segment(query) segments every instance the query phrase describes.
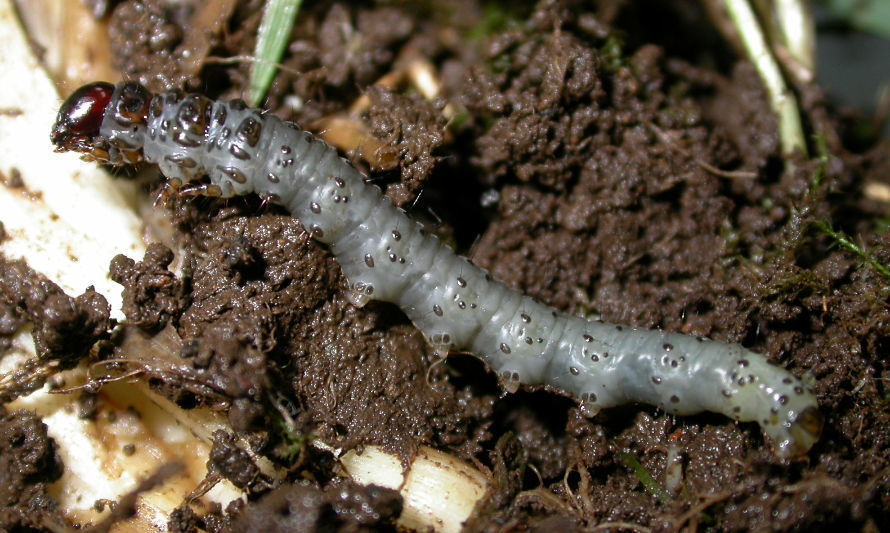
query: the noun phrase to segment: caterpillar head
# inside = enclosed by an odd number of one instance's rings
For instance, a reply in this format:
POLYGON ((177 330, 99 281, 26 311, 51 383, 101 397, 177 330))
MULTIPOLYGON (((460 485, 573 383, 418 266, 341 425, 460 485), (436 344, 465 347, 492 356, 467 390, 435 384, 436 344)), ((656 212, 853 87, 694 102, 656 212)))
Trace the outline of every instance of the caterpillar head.
POLYGON ((105 82, 94 82, 83 86, 70 95, 61 106, 50 136, 56 152, 72 151, 83 153, 86 160, 94 160, 115 165, 134 164, 142 161, 141 146, 141 137, 152 95, 140 84, 126 81, 115 86, 105 82))

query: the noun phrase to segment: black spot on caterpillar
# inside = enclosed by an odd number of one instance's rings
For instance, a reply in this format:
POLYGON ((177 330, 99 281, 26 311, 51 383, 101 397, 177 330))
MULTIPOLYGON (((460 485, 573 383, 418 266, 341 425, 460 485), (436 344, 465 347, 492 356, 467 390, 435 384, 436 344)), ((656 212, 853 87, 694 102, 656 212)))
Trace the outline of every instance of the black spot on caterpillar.
POLYGON ((509 391, 521 385, 543 385, 578 399, 587 412, 630 402, 643 402, 681 416, 703 411, 719 412, 738 421, 757 421, 783 457, 805 454, 820 435, 823 421, 812 389, 783 369, 739 345, 660 331, 648 331, 574 317, 558 312, 502 284, 424 231, 325 142, 289 123, 246 107, 241 101, 217 102, 195 94, 166 93, 154 96, 137 83, 127 82, 114 86, 97 82, 77 90, 62 106, 50 136, 58 151, 75 150, 90 158, 118 165, 144 161, 157 164, 175 189, 223 197, 253 193, 285 206, 316 238, 330 246, 350 284, 350 301, 360 307, 372 298, 396 303, 442 355, 455 348, 474 352, 494 370, 509 391), (210 184, 198 185, 189 182, 208 175, 210 184))

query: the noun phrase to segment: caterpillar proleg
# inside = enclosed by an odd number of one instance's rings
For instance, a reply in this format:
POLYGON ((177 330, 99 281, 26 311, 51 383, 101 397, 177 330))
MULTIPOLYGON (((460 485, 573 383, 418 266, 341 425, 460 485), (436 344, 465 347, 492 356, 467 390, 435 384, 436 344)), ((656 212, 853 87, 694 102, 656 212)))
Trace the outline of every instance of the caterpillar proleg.
POLYGON ((772 440, 780 456, 796 456, 807 452, 820 435, 823 421, 812 389, 787 371, 744 347, 675 333, 643 330, 575 317, 561 313, 505 286, 427 233, 402 210, 393 206, 379 190, 325 142, 287 122, 246 107, 241 101, 219 102, 194 94, 165 93, 154 96, 135 82, 117 84, 93 83, 78 89, 62 106, 50 137, 59 151, 73 150, 110 164, 156 163, 173 186, 222 197, 256 193, 287 208, 316 239, 330 246, 350 284, 350 301, 360 307, 372 298, 397 304, 440 354, 459 348, 477 355, 495 371, 508 391, 521 385, 544 386, 577 399, 588 412, 631 402, 647 403, 679 416, 711 410, 741 421, 756 421, 772 440), (190 183, 204 176, 209 177, 209 186, 190 183))

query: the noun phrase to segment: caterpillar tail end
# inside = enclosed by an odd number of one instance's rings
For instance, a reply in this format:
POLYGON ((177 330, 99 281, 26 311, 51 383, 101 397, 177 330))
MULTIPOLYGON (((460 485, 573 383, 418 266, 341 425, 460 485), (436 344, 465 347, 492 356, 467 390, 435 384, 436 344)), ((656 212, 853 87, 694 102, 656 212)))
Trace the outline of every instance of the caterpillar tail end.
POLYGON ((819 439, 824 425, 824 415, 814 406, 808 406, 799 413, 787 427, 779 426, 773 426, 764 430, 770 436, 777 447, 777 454, 784 458, 795 458, 804 456, 819 439))

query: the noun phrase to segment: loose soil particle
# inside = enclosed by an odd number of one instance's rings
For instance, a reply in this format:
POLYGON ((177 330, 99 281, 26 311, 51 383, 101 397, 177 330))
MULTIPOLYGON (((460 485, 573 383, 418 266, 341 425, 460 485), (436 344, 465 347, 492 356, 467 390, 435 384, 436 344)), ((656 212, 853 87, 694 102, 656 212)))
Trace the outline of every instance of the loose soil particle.
POLYGON ((34 338, 38 357, 45 361, 58 361, 66 368, 73 366, 84 357, 96 341, 106 336, 113 322, 110 318, 110 308, 105 298, 90 287, 82 294, 73 298, 65 294, 57 285, 35 272, 22 261, 12 261, 0 256, 0 302, 14 307, 16 312, 24 316, 34 324, 34 338))
MULTIPOLYGON (((191 304, 180 319, 180 333, 186 341, 195 340, 200 350, 193 364, 218 377, 228 396, 261 399, 270 383, 277 383, 276 395, 297 399, 306 409, 301 418, 318 436, 335 441, 346 437, 346 443, 374 443, 391 445, 406 454, 420 442, 434 442, 440 445, 478 446, 474 441, 466 442, 466 435, 483 434, 493 396, 474 397, 470 390, 458 390, 446 380, 445 369, 427 372, 433 357, 422 336, 389 306, 372 304, 362 311, 347 303, 339 289, 346 285, 332 256, 311 238, 293 217, 271 213, 254 217, 236 216, 235 208, 229 208, 213 220, 204 221, 193 228, 193 241, 201 250, 191 262, 191 304), (255 370, 246 372, 227 344, 234 338, 243 339, 252 357, 264 357, 272 365, 250 365, 255 370), (214 371, 211 365, 219 365, 220 357, 229 361, 214 371), (224 335, 213 335, 214 328, 226 330, 224 335)), ((241 205, 245 212, 255 212, 256 205, 241 205)))
MULTIPOLYGON (((409 98, 379 87, 370 87, 368 93, 371 103, 368 113, 371 134, 386 141, 386 146, 392 155, 389 159, 395 162, 400 170, 400 181, 387 187, 386 194, 396 206, 403 207, 416 200, 418 194, 426 184, 431 172, 439 159, 431 154, 445 142, 446 119, 442 114, 443 101, 439 101, 438 105, 426 101, 417 96, 409 98)), ((374 168, 375 171, 392 170, 388 168, 374 168)))
POLYGON ((213 434, 214 441, 210 454, 208 468, 211 473, 218 473, 237 487, 252 495, 268 492, 271 482, 267 477, 260 472, 259 468, 251 458, 247 452, 238 446, 233 435, 220 430, 213 434))
MULTIPOLYGON (((756 427, 709 414, 676 418, 650 407, 626 406, 585 419, 573 402, 541 390, 503 396, 481 363, 458 354, 439 365, 422 337, 394 306, 374 302, 358 310, 343 297, 345 282, 331 253, 310 239, 297 220, 252 198, 170 202, 182 275, 167 271, 173 257, 164 247, 151 247, 142 262, 116 257, 111 273, 125 288, 127 322, 153 334, 168 324, 182 340, 182 354, 208 388, 188 391, 192 403, 230 403, 232 425, 272 459, 291 466, 279 488, 256 490, 250 500, 200 517, 184 506, 170 520, 175 532, 263 524, 271 531, 384 528, 398 515, 397 495, 333 480, 333 460, 293 461, 287 447, 310 433, 339 446, 380 444, 406 457, 421 443, 443 448, 490 469, 493 489, 468 527, 472 531, 580 529, 617 521, 660 532, 701 527, 730 531, 890 529, 890 415, 886 389, 890 326, 887 280, 814 230, 813 222, 834 216, 839 226, 867 245, 877 260, 890 264, 890 236, 876 232, 875 219, 890 215, 888 207, 861 199, 866 180, 886 182, 886 146, 858 155, 849 152, 817 86, 802 89, 807 123, 828 143, 828 162, 796 160, 788 170, 778 154, 775 120, 752 68, 712 42, 697 47, 702 22, 672 3, 658 10, 658 31, 634 35, 634 48, 621 51, 608 25, 590 15, 575 17, 565 3, 544 1, 527 17, 494 25, 474 2, 457 2, 421 15, 397 7, 303 6, 285 65, 303 74, 283 72, 267 99, 272 112, 308 123, 345 109, 378 78, 392 69, 402 47, 415 46, 442 67, 446 102, 465 111, 451 143, 444 142, 439 103, 429 104, 411 96, 371 88, 370 130, 400 154, 401 180, 387 191, 421 217, 430 206, 443 217, 440 235, 471 235, 457 244, 498 279, 564 311, 637 326, 662 328, 745 344, 799 375, 811 372, 827 424, 824 436, 804 461, 778 461, 756 427), (659 500, 629 465, 630 456, 670 495, 659 500), (478 28, 502 27, 482 41, 453 36, 476 23, 478 28), (467 15, 461 25, 449 25, 448 9, 467 15), (751 178, 726 178, 726 171, 753 173, 751 178), (283 105, 293 95, 303 102, 297 109, 283 105)), ((129 0, 115 7, 110 29, 127 76, 176 84, 176 46, 191 31, 189 3, 171 12, 150 1, 129 0)), ((249 55, 258 3, 242 2, 216 44, 218 55, 249 55)), ((218 94, 242 94, 247 66, 214 67, 179 83, 218 94)), ((218 471, 248 487, 259 477, 231 438, 220 436, 213 461, 218 471)), ((637 31, 651 30, 654 22, 628 5, 612 21, 638 20, 637 31)), ((182 386, 156 376, 160 390, 184 404, 182 386)))
POLYGON ((47 493, 47 485, 60 477, 63 471, 61 459, 57 456, 55 443, 47 434, 46 426, 35 413, 23 410, 8 412, 0 406, 0 531, 43 531, 64 523, 54 501, 47 493))
POLYGON ((392 526, 384 527, 400 514, 402 509, 401 499, 396 491, 373 486, 365 487, 339 479, 324 492, 307 484, 296 483, 278 488, 261 498, 256 504, 245 509, 234 522, 231 529, 234 533, 260 531, 305 532, 328 531, 344 532, 395 531, 392 526))
POLYGON ((110 308, 105 298, 91 287, 78 297, 70 297, 54 283, 30 268, 24 261, 7 259, 0 254, 0 356, 10 347, 11 338, 27 323, 34 324, 32 333, 38 358, 16 371, 0 390, 0 400, 4 403, 40 388, 50 373, 50 368, 65 369, 75 366, 87 356, 96 342, 107 337, 114 320, 110 318, 110 308))
POLYGON ((143 262, 137 263, 131 259, 121 255, 115 257, 111 262, 109 275, 112 280, 124 286, 122 308, 127 318, 128 324, 147 331, 158 331, 164 327, 171 318, 179 316, 189 302, 183 295, 184 291, 183 284, 177 280, 175 276, 167 270, 174 257, 171 251, 159 244, 155 243, 148 246, 143 262))

